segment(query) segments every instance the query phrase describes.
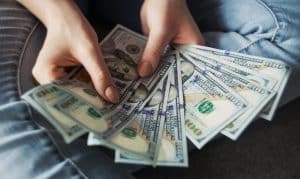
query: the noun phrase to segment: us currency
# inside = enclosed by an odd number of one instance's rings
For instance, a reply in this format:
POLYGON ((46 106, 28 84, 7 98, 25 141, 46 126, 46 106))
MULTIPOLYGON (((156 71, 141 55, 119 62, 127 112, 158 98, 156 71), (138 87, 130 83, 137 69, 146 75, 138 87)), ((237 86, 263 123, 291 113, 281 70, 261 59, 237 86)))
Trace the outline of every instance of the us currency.
POLYGON ((247 110, 248 103, 241 97, 217 78, 209 71, 203 71, 189 60, 181 58, 181 69, 183 84, 183 89, 185 104, 185 123, 187 135, 197 148, 201 148, 216 135, 229 124, 238 118, 243 113, 247 110))
POLYGON ((199 46, 188 46, 191 48, 196 49, 199 53, 207 55, 214 57, 219 56, 217 57, 227 62, 233 63, 238 65, 252 70, 260 74, 263 74, 272 78, 276 80, 277 82, 273 89, 277 94, 275 98, 268 105, 262 112, 260 116, 268 120, 272 120, 276 109, 280 100, 289 77, 291 73, 291 67, 285 63, 281 61, 277 60, 272 60, 274 59, 260 57, 237 53, 205 47, 199 46))
POLYGON ((259 74, 256 72, 245 67, 242 67, 238 65, 228 62, 224 61, 220 61, 219 58, 212 58, 208 56, 198 53, 195 50, 186 48, 186 46, 178 46, 178 50, 182 53, 188 54, 195 60, 196 60, 200 57, 208 63, 212 64, 215 68, 216 69, 224 68, 229 70, 230 71, 239 75, 241 75, 245 78, 260 86, 268 89, 271 90, 273 89, 277 82, 276 80, 270 77, 263 74, 259 74))
POLYGON ((52 104, 61 99, 70 95, 53 84, 49 84, 47 85, 39 86, 29 91, 22 96, 22 99, 24 99, 46 118, 57 130, 62 136, 66 143, 70 143, 87 132, 87 131, 75 122, 61 112, 55 109, 52 104))
MULTIPOLYGON (((116 150, 116 153, 121 152, 127 156, 131 156, 147 163, 154 166, 156 165, 156 161, 158 156, 161 142, 162 133, 164 128, 165 116, 169 91, 170 81, 169 77, 162 82, 159 88, 151 99, 144 108, 135 115, 134 114, 134 119, 131 124, 122 131, 122 135, 117 136, 118 138, 114 139, 115 143, 122 146, 126 145, 126 148, 140 155, 136 155, 131 152, 125 152, 129 150, 116 150), (127 134, 134 133, 134 136, 129 135, 127 134)), ((115 158, 117 157, 115 154, 115 158)))
MULTIPOLYGON (((134 112, 132 116, 132 122, 121 131, 121 133, 112 138, 110 141, 106 141, 99 139, 94 133, 90 133, 88 140, 88 145, 103 145, 113 149, 125 151, 129 154, 141 157, 152 164, 157 156, 157 151, 159 147, 159 141, 161 137, 162 133, 165 115, 162 114, 166 107, 166 100, 165 96, 168 91, 166 90, 168 83, 166 78, 158 87, 157 91, 153 94, 151 98, 144 108, 134 112)), ((143 94, 145 87, 143 86, 136 94, 145 96, 148 94, 143 94)), ((132 98, 136 98, 139 96, 135 96, 132 98)))
MULTIPOLYGON (((255 118, 261 111, 268 102, 272 99, 275 94, 275 92, 259 86, 244 78, 240 75, 231 72, 225 68, 221 68, 215 69, 215 67, 209 63, 203 60, 201 56, 200 56, 195 60, 187 54, 181 54, 182 59, 187 59, 195 65, 197 65, 202 71, 206 71, 206 70, 210 71, 213 75, 219 79, 247 101, 248 103, 248 109, 241 115, 235 120, 226 127, 222 132, 226 136, 234 140, 236 140, 240 135, 246 128, 255 118)), ((189 67, 184 67, 187 68, 189 67)))
MULTIPOLYGON (((119 131, 128 124, 127 118, 138 103, 127 106, 127 101, 133 93, 139 86, 142 81, 137 75, 136 68, 146 43, 146 38, 122 26, 118 25, 107 35, 100 45, 105 61, 108 66, 116 85, 120 90, 120 99, 121 103, 118 105, 108 104, 101 98, 85 93, 87 92, 91 92, 91 90, 85 91, 82 94, 82 88, 86 88, 81 85, 77 85, 72 84, 66 85, 64 87, 76 93, 81 92, 78 96, 84 98, 85 102, 80 102, 81 105, 86 104, 85 107, 91 103, 94 107, 98 107, 97 111, 101 117, 107 121, 109 121, 105 132, 103 131, 96 131, 92 130, 93 124, 85 123, 84 125, 82 118, 80 119, 73 109, 74 105, 79 105, 79 100, 66 108, 62 108, 61 104, 56 104, 56 107, 62 110, 80 124, 94 132, 102 138, 108 138, 119 131)), ((88 73, 82 68, 74 70, 72 73, 71 78, 87 83, 92 86, 92 83, 88 73)), ((149 83, 159 79, 159 74, 156 78, 151 78, 149 83)), ((165 66, 159 69, 163 70, 168 66, 165 66)), ((87 115, 82 112, 76 111, 83 115, 87 115)), ((66 102, 64 100, 60 103, 66 102)), ((79 110, 80 108, 75 108, 79 110)))
MULTIPOLYGON (((138 64, 143 52, 147 42, 147 38, 121 25, 117 25, 102 41, 100 44, 104 59, 109 69, 113 79, 116 80, 116 84, 120 89, 122 94, 134 80, 138 80, 139 76, 136 70, 138 64)), ((71 72, 70 78, 79 80, 87 83, 91 83, 90 75, 86 71, 83 67, 78 68, 71 72)))
MULTIPOLYGON (((116 85, 120 91, 120 99, 121 103, 127 100, 138 87, 141 82, 141 80, 136 70, 138 62, 139 62, 147 41, 146 38, 118 24, 104 39, 100 44, 104 59, 108 67, 114 81, 116 85)), ((98 101, 99 106, 101 110, 105 110, 103 111, 104 117, 108 117, 116 113, 116 111, 120 110, 120 105, 113 105, 105 102, 105 100, 99 97, 92 102, 98 101)), ((86 83, 92 86, 92 82, 90 76, 84 68, 80 67, 79 69, 76 69, 71 72, 70 78, 86 83)))
MULTIPOLYGON (((169 74, 169 78, 171 78, 170 92, 169 92, 167 109, 163 135, 159 154, 156 166, 176 166, 187 167, 188 165, 187 143, 186 139, 185 132, 184 116, 182 84, 180 68, 180 62, 178 57, 177 62, 174 66, 174 70, 169 74)), ((126 163, 139 164, 150 165, 151 163, 136 157, 129 155, 118 150, 115 154, 115 162, 126 163)))
POLYGON ((147 95, 151 94, 157 87, 159 82, 161 82, 166 76, 169 70, 173 60, 172 56, 168 56, 162 60, 155 73, 151 77, 141 80, 141 82, 137 88, 131 88, 132 91, 129 93, 133 95, 127 100, 122 102, 117 106, 114 109, 115 112, 111 113, 112 108, 109 108, 105 114, 105 110, 100 109, 95 106, 93 106, 88 102, 86 100, 82 100, 78 94, 60 101, 55 105, 55 107, 87 129, 97 135, 97 137, 103 139, 107 139, 120 132, 131 120, 131 113, 138 110, 140 108, 146 103, 147 95), (88 110, 89 110, 93 107, 94 116, 90 114, 88 110), (95 126, 95 122, 100 124, 95 126), (108 116, 109 113, 113 114, 108 116), (135 95, 132 93, 135 91, 135 95), (99 126, 103 126, 102 128, 99 126), (103 124, 106 123, 106 125, 103 124))
MULTIPOLYGON (((142 80, 138 89, 134 93, 130 99, 125 103, 124 102, 123 108, 128 109, 134 109, 131 111, 135 112, 128 115, 120 113, 117 113, 115 117, 119 118, 123 118, 130 122, 134 120, 137 116, 136 112, 142 110, 155 93, 159 86, 159 83, 163 81, 166 78, 173 63, 176 58, 176 54, 171 54, 164 57, 161 61, 156 72, 150 77, 142 80)), ((90 133, 88 140, 88 145, 102 145, 118 150, 116 149, 124 150, 135 155, 141 156, 146 158, 148 157, 139 153, 137 155, 136 149, 129 150, 131 146, 129 146, 122 141, 129 140, 121 133, 126 133, 126 127, 123 131, 122 127, 122 132, 119 134, 112 137, 108 140, 102 140, 97 135, 90 133)))
POLYGON ((65 79, 61 80, 58 80, 53 82, 53 83, 66 91, 75 95, 77 95, 82 98, 87 102, 96 107, 104 112, 109 109, 110 105, 110 104, 101 97, 93 86, 94 85, 84 82, 80 81, 76 79, 69 80, 65 79))
POLYGON ((139 34, 134 32, 123 26, 117 25, 103 40, 100 45, 103 55, 105 61, 116 84, 120 88, 121 94, 126 93, 129 85, 135 80, 139 79, 139 76, 136 70, 147 42, 147 39, 143 36, 139 34))

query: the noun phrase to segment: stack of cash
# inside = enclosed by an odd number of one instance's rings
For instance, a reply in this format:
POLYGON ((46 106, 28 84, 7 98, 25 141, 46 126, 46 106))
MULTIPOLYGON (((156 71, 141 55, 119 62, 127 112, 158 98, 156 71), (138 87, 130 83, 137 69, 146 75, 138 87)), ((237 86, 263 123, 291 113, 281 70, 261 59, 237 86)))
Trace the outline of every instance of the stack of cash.
POLYGON ((289 66, 281 61, 231 52, 195 45, 174 45, 166 50, 155 73, 149 78, 139 78, 136 68, 147 42, 146 38, 118 24, 107 36, 100 45, 106 63, 110 70, 114 81, 121 93, 119 104, 110 104, 98 95, 87 72, 81 67, 72 71, 68 78, 34 88, 21 97, 38 111, 54 126, 64 139, 66 143, 70 143, 83 135, 89 133, 87 145, 101 145, 115 150, 115 161, 121 163, 140 164, 156 166, 175 166, 184 167, 188 166, 187 137, 199 150, 217 135, 222 134, 235 141, 257 116, 271 121, 287 82, 291 70, 289 66))

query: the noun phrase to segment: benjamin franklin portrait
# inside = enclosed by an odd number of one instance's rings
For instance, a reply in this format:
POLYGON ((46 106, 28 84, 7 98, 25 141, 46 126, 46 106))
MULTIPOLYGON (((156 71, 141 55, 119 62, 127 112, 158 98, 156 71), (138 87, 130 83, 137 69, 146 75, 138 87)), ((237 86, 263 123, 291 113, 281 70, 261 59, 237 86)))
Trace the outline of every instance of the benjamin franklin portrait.
POLYGON ((134 80, 138 78, 138 74, 136 70, 137 67, 136 63, 132 60, 130 56, 124 52, 120 50, 116 49, 113 53, 113 55, 106 56, 104 57, 107 65, 110 71, 112 76, 118 79, 125 81, 130 81, 134 80))
POLYGON ((173 85, 171 85, 169 90, 168 103, 174 100, 177 96, 177 92, 178 92, 175 86, 173 85))
POLYGON ((128 102, 132 103, 136 103, 144 99, 148 96, 148 92, 149 93, 147 88, 142 84, 140 84, 138 88, 135 91, 128 101, 128 102))
POLYGON ((147 104, 147 107, 150 107, 155 106, 161 103, 163 99, 163 94, 161 90, 162 89, 158 89, 154 94, 150 100, 147 104))
POLYGON ((193 75, 194 71, 194 66, 190 63, 185 61, 181 61, 181 69, 182 79, 182 83, 184 83, 193 75))

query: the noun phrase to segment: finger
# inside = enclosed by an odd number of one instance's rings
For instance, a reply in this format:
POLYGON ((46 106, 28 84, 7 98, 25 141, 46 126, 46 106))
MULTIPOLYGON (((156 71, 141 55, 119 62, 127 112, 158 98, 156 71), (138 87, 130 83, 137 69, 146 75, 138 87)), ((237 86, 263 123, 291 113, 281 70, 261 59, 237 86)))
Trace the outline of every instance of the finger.
POLYGON ((92 79, 94 85, 99 94, 105 99, 113 103, 118 103, 119 101, 119 91, 117 87, 115 86, 113 82, 109 71, 106 65, 102 55, 99 47, 97 43, 96 45, 90 48, 87 48, 86 52, 81 53, 80 59, 82 59, 80 61, 90 75, 92 79))
POLYGON ((147 18, 146 18, 144 13, 141 13, 141 18, 140 16, 141 20, 140 22, 141 22, 142 31, 145 36, 149 36, 149 30, 150 32, 149 27, 147 22, 147 18))
POLYGON ((145 49, 138 67, 138 72, 141 77, 146 77, 150 75, 154 72, 158 65, 161 56, 164 50, 164 49, 170 41, 171 39, 171 34, 161 31, 160 32, 156 31, 150 31, 150 32, 147 44, 145 49))
POLYGON ((142 31, 145 36, 149 36, 149 29, 147 25, 146 25, 144 21, 141 22, 142 26, 142 31))
POLYGON ((40 51, 35 64, 32 70, 32 74, 35 79, 41 84, 45 84, 61 78, 65 76, 66 74, 63 68, 61 68, 55 65, 50 63, 51 62, 55 61, 56 58, 58 58, 58 54, 54 53, 56 52, 50 49, 52 48, 45 48, 45 44, 40 51))

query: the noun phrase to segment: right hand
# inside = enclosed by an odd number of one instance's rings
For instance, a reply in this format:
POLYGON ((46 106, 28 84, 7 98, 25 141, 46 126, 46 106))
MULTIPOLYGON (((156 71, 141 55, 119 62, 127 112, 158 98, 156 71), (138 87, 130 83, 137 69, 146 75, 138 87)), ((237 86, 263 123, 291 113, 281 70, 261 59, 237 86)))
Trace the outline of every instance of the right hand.
MULTIPOLYGON (((58 0, 60 1, 47 0, 49 6, 44 15, 39 16, 38 11, 36 13, 33 6, 33 12, 40 18, 47 28, 47 35, 32 72, 36 80, 41 84, 48 83, 54 80, 62 78, 66 75, 65 68, 82 64, 90 75, 94 85, 99 94, 105 99, 113 103, 117 103, 119 100, 119 93, 118 89, 113 82, 111 76, 103 58, 101 51, 98 44, 98 37, 94 30, 74 2, 67 0, 58 0)), ((22 3, 30 9, 29 5, 33 3, 30 2, 26 5, 26 0, 20 1, 22 3)), ((35 0, 35 3, 40 3, 39 0, 35 0)))

